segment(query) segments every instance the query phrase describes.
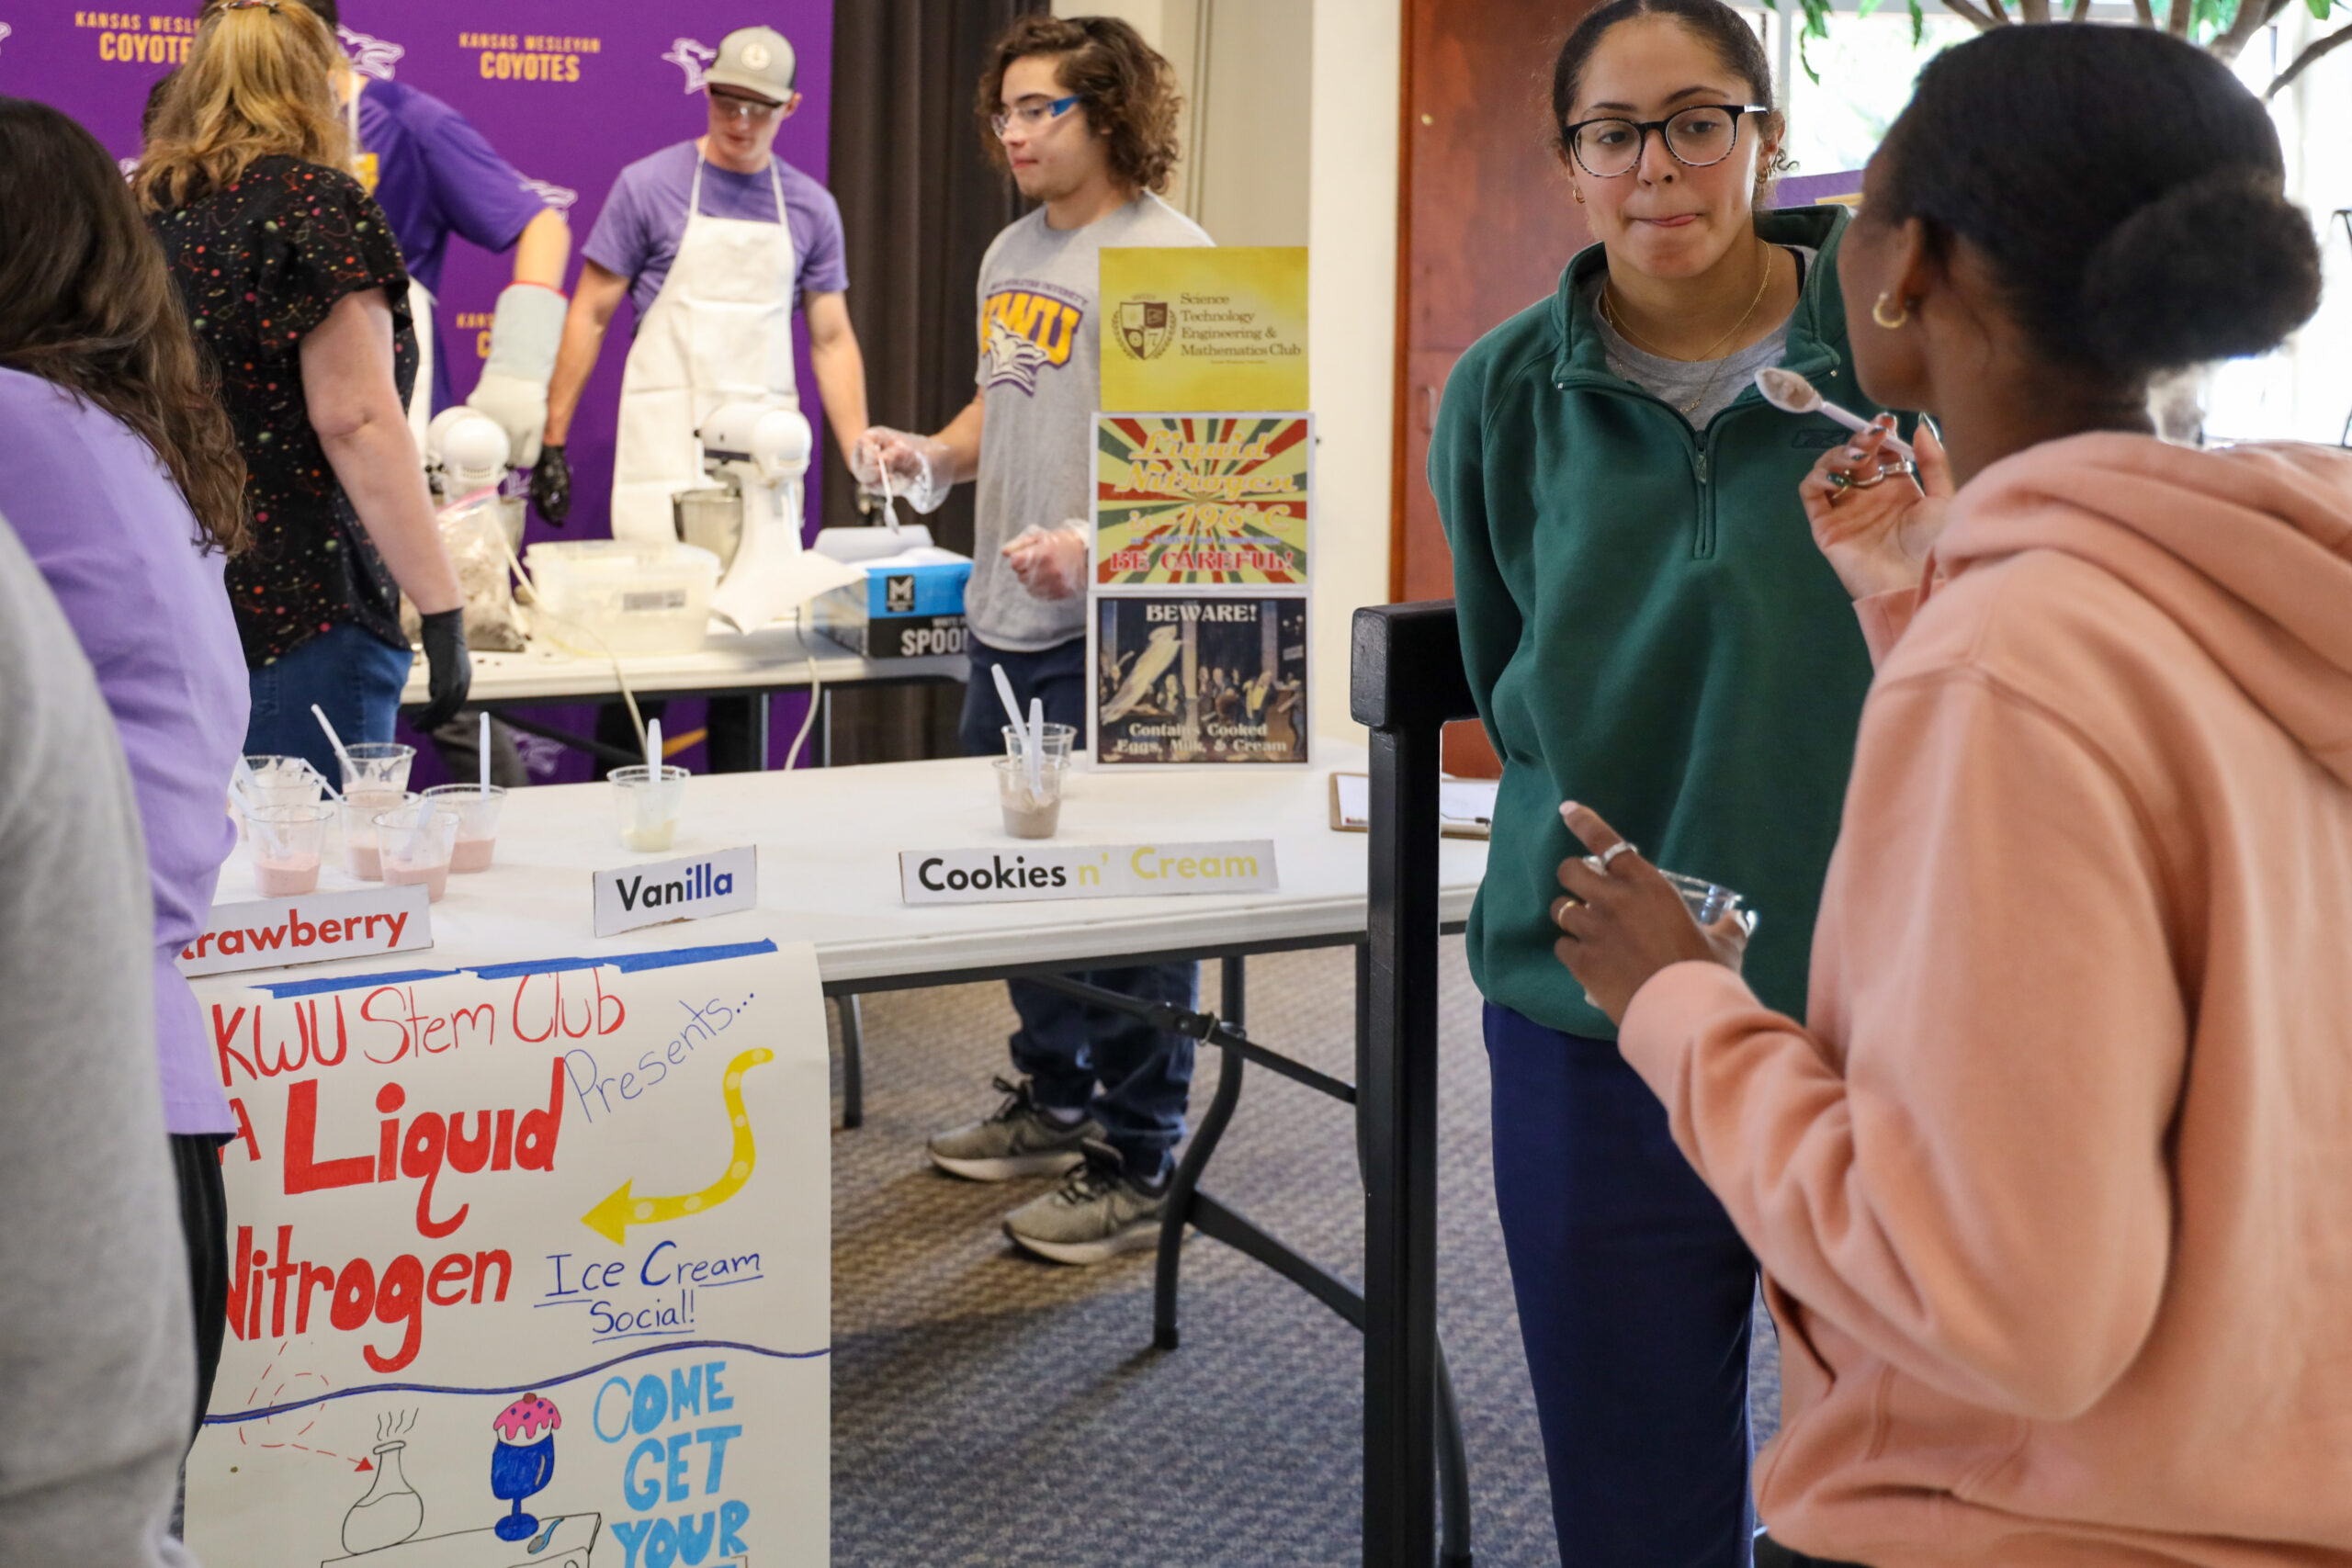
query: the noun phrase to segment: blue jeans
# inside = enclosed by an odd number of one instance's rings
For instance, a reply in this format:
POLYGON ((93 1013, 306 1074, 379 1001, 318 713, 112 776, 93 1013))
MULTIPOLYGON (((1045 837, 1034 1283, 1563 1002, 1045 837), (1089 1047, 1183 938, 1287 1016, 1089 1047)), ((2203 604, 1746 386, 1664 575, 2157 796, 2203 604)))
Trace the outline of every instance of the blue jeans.
POLYGON ((1747 1568, 1753 1532, 1746 1372, 1757 1265, 1725 1213, 1672 1141, 1664 1107, 1611 1042, 1566 1034, 1489 1002, 1483 1017, 1491 1066, 1495 1189, 1544 1440, 1562 1560, 1583 1568, 1747 1568))
MULTIPOLYGON (((1085 1004, 1034 982, 1014 979, 1007 985, 1022 1026, 1009 1040, 1013 1066, 1030 1079, 1037 1104, 1058 1111, 1089 1111, 1102 1125, 1131 1175, 1149 1181, 1165 1173, 1185 1129, 1184 1114, 1194 1066, 1195 1040, 1085 1004)), ((990 670, 1002 666, 1024 713, 1032 697, 1041 699, 1046 722, 1072 724, 1086 737, 1085 639, 1081 637, 1037 653, 999 650, 971 640, 970 676, 958 737, 967 755, 1003 756, 1006 717, 990 670)), ((1127 995, 1189 1008, 1195 1004, 1196 964, 1186 963, 1111 968, 1073 974, 1071 978, 1127 995)))
POLYGON ((311 708, 317 704, 345 744, 391 741, 401 691, 413 658, 408 647, 394 648, 354 624, 343 623, 307 640, 276 660, 250 671, 251 712, 244 747, 246 753, 305 757, 331 783, 340 786, 342 773, 332 748, 311 708))

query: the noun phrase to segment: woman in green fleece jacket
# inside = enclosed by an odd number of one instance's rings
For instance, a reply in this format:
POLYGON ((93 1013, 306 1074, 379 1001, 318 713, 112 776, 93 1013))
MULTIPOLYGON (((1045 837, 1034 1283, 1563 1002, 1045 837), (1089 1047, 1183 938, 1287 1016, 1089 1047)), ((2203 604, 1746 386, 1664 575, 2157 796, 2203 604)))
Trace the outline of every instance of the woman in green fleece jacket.
POLYGON ((1745 1568, 1752 1532, 1745 1376, 1755 1265, 1725 1213, 1673 1145, 1660 1105, 1616 1052, 1613 1029, 1553 954, 1558 865, 1579 850, 1557 814, 1564 799, 1590 804, 1661 865, 1738 888, 1760 917, 1744 967, 1769 1005, 1803 1016, 1808 947, 1871 665, 1845 591, 1813 543, 1797 487, 1820 454, 1847 439, 1825 416, 1790 416, 1760 401, 1754 371, 1778 364, 1804 373, 1829 400, 1871 412, 1855 387, 1833 260, 1848 215, 1838 208, 1757 212, 1781 135, 1768 63, 1748 24, 1719 0, 1610 0, 1581 22, 1558 56, 1553 95, 1563 167, 1600 243, 1568 264, 1556 294, 1493 330, 1464 355, 1447 383, 1429 470, 1453 549, 1464 654, 1483 721, 1504 764, 1487 874, 1468 928, 1469 964, 1487 1001, 1498 1198, 1543 1428, 1563 1559, 1585 1568, 1745 1568))

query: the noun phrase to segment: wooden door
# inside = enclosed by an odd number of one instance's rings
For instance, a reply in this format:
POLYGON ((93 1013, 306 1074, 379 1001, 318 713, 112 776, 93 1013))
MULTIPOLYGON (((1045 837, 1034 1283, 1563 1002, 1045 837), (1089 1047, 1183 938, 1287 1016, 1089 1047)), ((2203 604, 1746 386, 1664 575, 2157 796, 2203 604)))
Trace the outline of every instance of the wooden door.
MULTIPOLYGON (((1452 563, 1425 471, 1430 434, 1446 376, 1464 350, 1493 326, 1555 291, 1561 268, 1590 238, 1551 150, 1550 72, 1560 42, 1596 0, 1406 0, 1400 209, 1395 502, 1392 519, 1391 595, 1402 601, 1452 596, 1452 563)), ((1477 724, 1453 725, 1446 736, 1445 766, 1466 776, 1492 776, 1498 767, 1477 724)))

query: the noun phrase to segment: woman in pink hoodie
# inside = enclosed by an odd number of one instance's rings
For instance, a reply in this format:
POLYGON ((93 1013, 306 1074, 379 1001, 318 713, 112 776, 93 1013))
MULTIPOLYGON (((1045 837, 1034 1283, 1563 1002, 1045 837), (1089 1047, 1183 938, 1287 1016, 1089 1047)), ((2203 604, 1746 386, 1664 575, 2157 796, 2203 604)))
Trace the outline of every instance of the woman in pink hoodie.
POLYGON ((1563 864, 1559 955, 1621 1029, 1620 1048, 1666 1104, 1676 1139, 1762 1262, 1781 1337, 1785 1425, 1757 1472, 1758 1510, 1784 1546, 1873 1568, 2234 1568, 2352 1563, 2352 453, 2278 445, 2193 451, 2154 440, 2143 403, 2153 373, 2272 347, 2315 309, 2320 268, 2310 222, 2283 197, 2280 151, 2264 107, 2208 55, 2151 29, 2003 28, 1938 57, 1872 164, 1839 265, 1860 384, 1880 403, 1933 412, 1945 434, 1919 441, 1922 479, 1879 476, 1881 435, 1830 455, 1804 487, 1817 538, 1854 593, 1879 659, 1815 941, 1807 1021, 1762 1009, 1736 973, 1736 930, 1697 928, 1668 884, 1589 810, 1563 807, 1591 858, 1563 864))

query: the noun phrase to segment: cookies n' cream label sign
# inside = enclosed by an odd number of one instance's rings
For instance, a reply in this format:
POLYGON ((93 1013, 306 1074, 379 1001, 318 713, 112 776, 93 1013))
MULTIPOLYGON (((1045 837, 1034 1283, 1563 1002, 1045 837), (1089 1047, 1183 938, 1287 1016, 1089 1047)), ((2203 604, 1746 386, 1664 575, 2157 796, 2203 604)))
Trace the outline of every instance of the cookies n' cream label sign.
POLYGON ((1015 848, 901 852, 902 898, 909 905, 943 904, 1273 891, 1279 887, 1273 840, 1256 840, 1120 845, 1033 843, 1015 848))

